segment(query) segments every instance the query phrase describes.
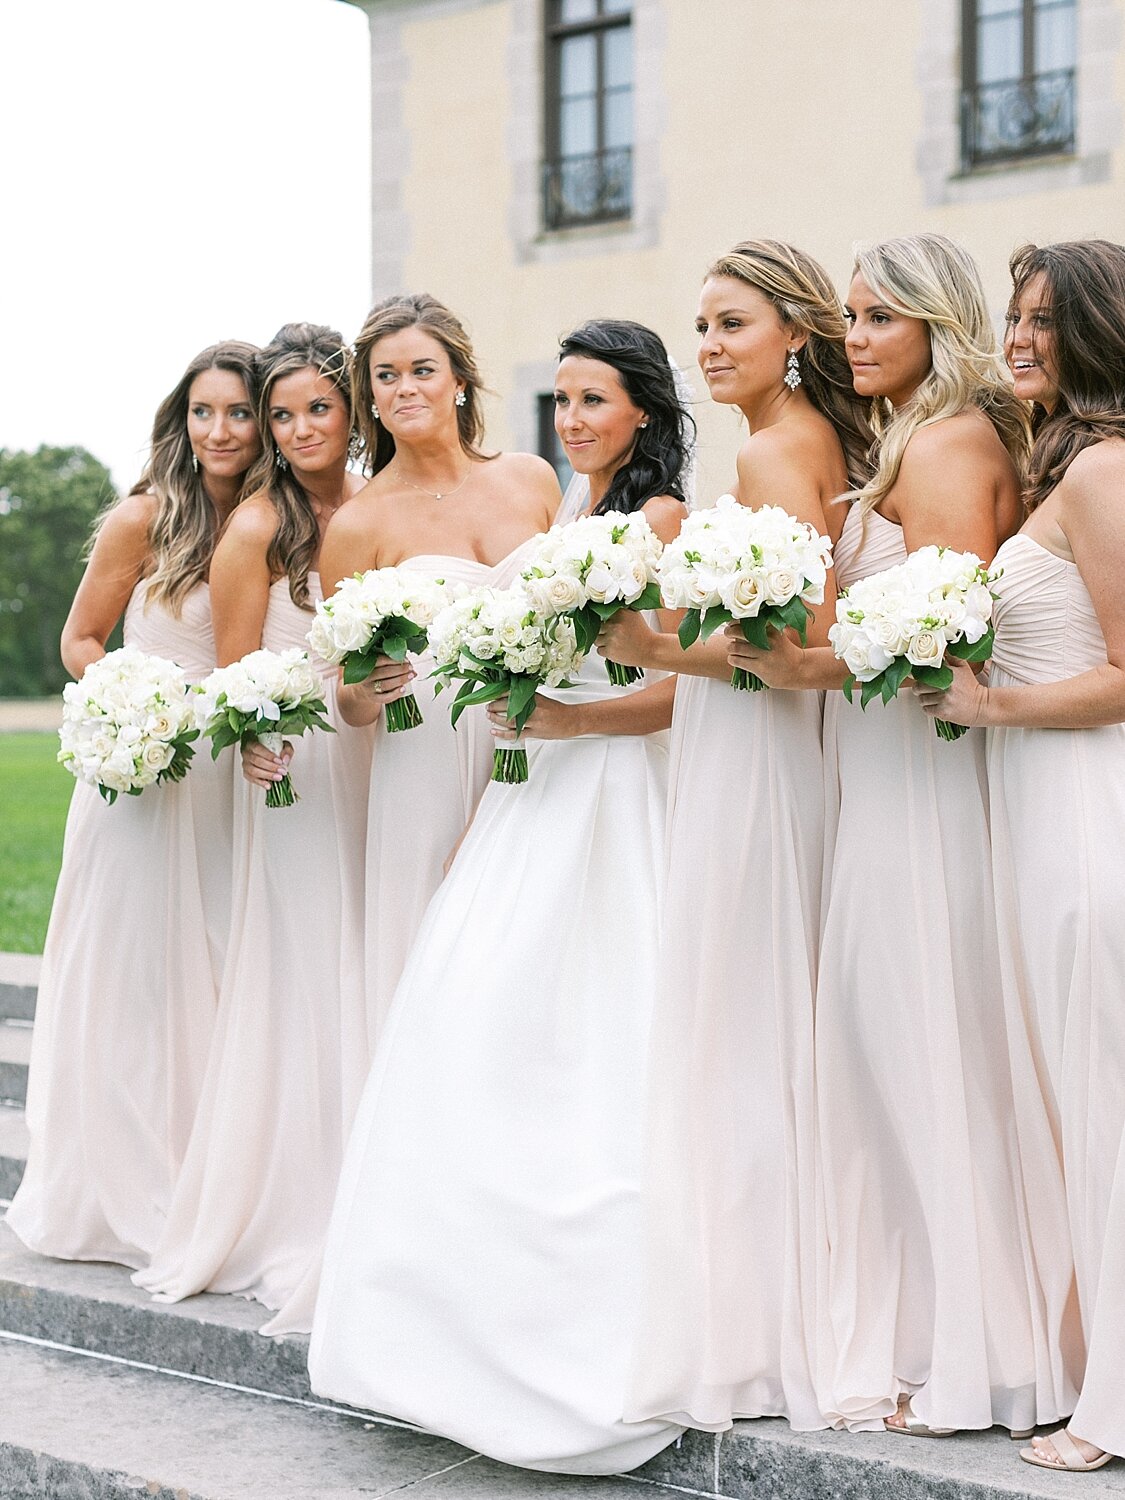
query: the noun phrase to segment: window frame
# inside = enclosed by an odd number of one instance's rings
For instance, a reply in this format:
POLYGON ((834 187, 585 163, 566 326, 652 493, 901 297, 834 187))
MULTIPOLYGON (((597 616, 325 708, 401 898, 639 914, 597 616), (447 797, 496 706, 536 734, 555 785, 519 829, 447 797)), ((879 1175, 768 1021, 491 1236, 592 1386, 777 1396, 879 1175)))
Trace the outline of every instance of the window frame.
POLYGON ((1018 77, 982 83, 979 77, 978 37, 981 18, 978 0, 961 0, 961 169, 965 173, 1037 162, 1047 157, 1074 156, 1077 148, 1076 108, 1077 64, 1064 69, 1040 69, 1036 56, 1035 31, 1037 11, 1042 7, 1069 11, 1077 27, 1077 0, 1011 0, 1010 8, 1020 14, 1020 72, 1018 77), (1042 80, 1059 80, 1069 129, 1064 136, 1037 141, 1031 131, 1025 144, 1014 144, 1008 149, 980 150, 975 127, 982 92, 1006 87, 1033 100, 1036 87, 1042 80))
MULTIPOLYGON (((634 21, 635 5, 631 3, 619 11, 607 12, 604 8, 606 0, 596 0, 596 15, 568 23, 559 19, 564 0, 543 0, 543 80, 544 118, 541 172, 541 218, 545 232, 632 221, 634 210, 634 188, 633 173, 636 136, 634 113, 628 146, 610 148, 605 144, 607 87, 605 77, 605 38, 611 31, 629 28, 635 38, 634 21), (594 96, 596 112, 596 143, 593 152, 567 157, 562 156, 562 43, 571 38, 590 35, 596 39, 594 96), (607 207, 587 213, 569 214, 554 207, 562 166, 567 162, 604 159, 608 154, 624 157, 628 177, 625 208, 607 207)), ((631 106, 635 110, 636 78, 634 67, 629 89, 631 106)))

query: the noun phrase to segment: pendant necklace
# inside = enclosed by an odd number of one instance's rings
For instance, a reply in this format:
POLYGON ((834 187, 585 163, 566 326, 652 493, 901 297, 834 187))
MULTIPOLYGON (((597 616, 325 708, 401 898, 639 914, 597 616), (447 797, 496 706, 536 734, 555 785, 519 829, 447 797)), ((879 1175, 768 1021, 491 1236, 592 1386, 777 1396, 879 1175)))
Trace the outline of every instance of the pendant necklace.
POLYGON ((420 492, 440 501, 457 493, 467 481, 473 471, 471 463, 463 478, 451 489, 443 492, 432 491, 412 481, 403 474, 400 466, 396 461, 395 468, 399 475, 401 481, 420 492))

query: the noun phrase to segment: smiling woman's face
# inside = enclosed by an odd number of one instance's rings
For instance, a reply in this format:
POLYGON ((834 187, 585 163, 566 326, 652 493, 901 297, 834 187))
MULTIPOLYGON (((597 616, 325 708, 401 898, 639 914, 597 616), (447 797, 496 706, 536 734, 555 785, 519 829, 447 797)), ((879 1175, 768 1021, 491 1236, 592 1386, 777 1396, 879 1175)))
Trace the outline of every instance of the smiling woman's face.
POLYGON ((632 453, 639 427, 646 419, 645 413, 629 396, 616 369, 606 362, 585 356, 568 355, 559 362, 555 380, 555 427, 574 471, 585 474, 613 474, 627 462, 632 453))
POLYGON ((1014 297, 1008 313, 1004 347, 1005 357, 1013 377, 1015 394, 1022 399, 1035 402, 1051 412, 1058 399, 1058 375, 1051 288, 1045 273, 1039 272, 1029 279, 1018 295, 1014 297))
POLYGON ((326 378, 309 366, 277 379, 270 392, 268 409, 271 434, 279 450, 294 470, 315 473, 329 468, 346 458, 350 433, 350 419, 344 395, 326 378))

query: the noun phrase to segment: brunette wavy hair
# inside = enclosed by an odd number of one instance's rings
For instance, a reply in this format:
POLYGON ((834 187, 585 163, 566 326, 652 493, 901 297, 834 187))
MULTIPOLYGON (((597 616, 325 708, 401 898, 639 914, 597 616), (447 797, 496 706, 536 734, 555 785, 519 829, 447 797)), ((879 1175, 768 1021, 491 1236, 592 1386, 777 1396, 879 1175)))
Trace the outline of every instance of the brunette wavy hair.
POLYGON ((1029 511, 1037 507, 1060 482, 1073 459, 1084 449, 1106 439, 1125 437, 1125 247, 1115 242, 1095 239, 1037 247, 1028 243, 1015 251, 1009 263, 1014 287, 1009 313, 1034 277, 1042 274, 1049 290, 1049 312, 1052 341, 1051 363, 1057 384, 1057 396, 1051 412, 1036 404, 1032 419, 1034 440, 1024 500, 1029 511))
POLYGON ((667 494, 684 501, 684 474, 688 459, 688 446, 694 431, 694 420, 681 404, 666 348, 658 335, 643 325, 628 320, 594 319, 582 324, 560 340, 559 360, 571 355, 600 360, 615 369, 630 399, 647 414, 647 426, 638 430, 630 458, 615 472, 606 493, 592 514, 614 511, 633 512, 654 497, 667 494))

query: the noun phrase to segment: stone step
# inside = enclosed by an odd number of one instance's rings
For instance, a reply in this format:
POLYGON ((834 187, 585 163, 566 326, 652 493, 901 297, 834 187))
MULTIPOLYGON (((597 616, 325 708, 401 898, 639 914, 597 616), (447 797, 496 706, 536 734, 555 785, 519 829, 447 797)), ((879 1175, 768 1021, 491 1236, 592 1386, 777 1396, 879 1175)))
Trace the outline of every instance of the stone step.
MULTIPOLYGON (((267 1410, 270 1397, 290 1411, 324 1410, 309 1391, 305 1369, 306 1339, 265 1339, 256 1331, 268 1315, 257 1304, 233 1297, 201 1296, 171 1306, 152 1302, 120 1267, 59 1262, 32 1255, 0 1224, 0 1328, 21 1337, 115 1357, 119 1361, 252 1389, 267 1410)), ((1033 1469, 1019 1462, 1016 1445, 1000 1432, 965 1435, 939 1442, 905 1439, 888 1434, 792 1433, 783 1422, 742 1423, 723 1436, 694 1433, 660 1455, 629 1481, 644 1480, 650 1488, 629 1492, 638 1500, 658 1486, 731 1500, 832 1497, 841 1500, 1054 1500, 1069 1495, 1070 1477, 1033 1469)), ((1125 1500, 1125 1463, 1083 1478, 1083 1500, 1125 1500)), ((147 1478, 170 1481, 206 1500, 227 1491, 189 1488, 188 1470, 161 1472, 150 1468, 147 1478)), ((486 1486, 464 1491, 480 1500, 503 1494, 570 1495, 570 1489, 493 1489, 486 1486)), ((227 1392, 232 1403, 229 1427, 243 1436, 235 1418, 245 1394, 227 1392)), ((119 1491, 77 1488, 73 1494, 106 1497, 119 1491)), ((275 1492, 279 1499, 319 1491, 284 1488, 275 1492)), ((132 1475, 131 1460, 114 1459, 115 1468, 132 1475)), ((54 1458, 72 1460, 75 1453, 47 1447, 54 1458)), ((5 1400, 0 1400, 0 1440, 4 1437, 5 1400)), ((434 1479, 436 1498, 451 1481, 434 1479)), ((345 1497, 353 1492, 344 1488, 324 1492, 345 1497)), ((11 1493, 54 1494, 49 1488, 11 1493)), ((0 1495, 6 1472, 0 1462, 0 1495)), ((16 1390, 0 1378, 0 1390, 16 1390)), ((528 1476, 529 1485, 548 1482, 528 1476)), ((613 1491, 597 1489, 603 1500, 613 1491)))
POLYGON ((414 1500, 644 1500, 674 1500, 673 1490, 622 1480, 586 1480, 531 1474, 498 1465, 445 1441, 399 1426, 202 1384, 169 1375, 0 1339, 0 1389, 19 1396, 0 1405, 0 1493, 8 1500, 139 1500, 296 1500, 375 1500, 405 1491, 414 1500))
POLYGON ((27 1250, 6 1225, 0 1222, 0 1329, 86 1351, 93 1351, 219 1381, 230 1381, 285 1398, 310 1399, 306 1366, 307 1338, 266 1339, 257 1331, 270 1315, 259 1303, 236 1297, 201 1295, 176 1304, 159 1303, 131 1283, 129 1271, 120 1266, 49 1259, 27 1250))
POLYGON ((15 1104, 23 1108, 26 1102, 28 1071, 32 1038, 32 1028, 29 1022, 16 1020, 0 1021, 0 1104, 15 1104))
POLYGON ((0 953, 0 1020, 11 1019, 30 1020, 34 1018, 39 978, 42 960, 40 955, 0 953))
POLYGON ((28 1132, 23 1110, 14 1106, 0 1106, 0 1203, 11 1201, 21 1180, 26 1162, 28 1146, 28 1132))

